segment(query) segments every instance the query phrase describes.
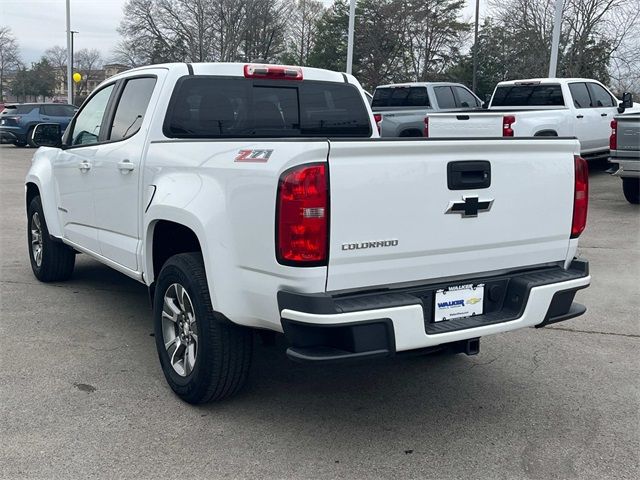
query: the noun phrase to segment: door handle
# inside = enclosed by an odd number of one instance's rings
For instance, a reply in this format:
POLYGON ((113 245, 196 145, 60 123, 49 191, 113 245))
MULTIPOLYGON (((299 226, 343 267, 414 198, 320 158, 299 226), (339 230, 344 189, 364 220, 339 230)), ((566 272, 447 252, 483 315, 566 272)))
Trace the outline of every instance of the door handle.
POLYGON ((601 113, 601 117, 606 117, 607 115, 607 113, 601 113))
POLYGON ((578 115, 575 117, 579 119, 584 118, 583 115, 578 115))
POLYGON ((118 168, 121 172, 126 174, 127 173, 132 171, 135 169, 135 165, 127 159, 121 161, 117 163, 118 168))
POLYGON ((78 166, 78 167, 82 173, 86 173, 87 172, 91 169, 91 165, 90 163, 86 161, 82 161, 78 166))
POLYGON ((47 121, 51 119, 48 117, 42 117, 42 120, 47 120, 47 121))

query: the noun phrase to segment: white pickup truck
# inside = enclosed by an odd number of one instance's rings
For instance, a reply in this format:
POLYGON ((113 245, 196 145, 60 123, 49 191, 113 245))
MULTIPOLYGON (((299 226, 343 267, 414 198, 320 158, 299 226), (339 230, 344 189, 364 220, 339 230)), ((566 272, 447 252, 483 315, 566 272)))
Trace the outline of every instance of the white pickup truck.
POLYGON ((330 362, 393 355, 399 352, 447 348, 476 354, 482 336, 561 321, 582 314, 586 308, 572 301, 577 290, 589 286, 588 263, 574 258, 587 213, 588 172, 574 139, 464 140, 378 139, 372 114, 361 87, 352 76, 310 68, 246 64, 168 64, 133 69, 104 81, 84 103, 61 139, 58 125, 39 124, 32 139, 39 146, 26 179, 29 254, 34 275, 43 282, 63 281, 72 275, 75 256, 79 251, 147 285, 153 302, 155 337, 161 366, 171 388, 186 402, 199 403, 232 395, 244 384, 251 360, 253 330, 284 333, 289 343, 288 357, 301 362, 330 362))
POLYGON ((463 112, 430 114, 424 119, 426 136, 434 138, 481 137, 530 137, 537 136, 576 137, 580 142, 582 156, 586 158, 607 157, 609 148, 610 123, 614 116, 620 112, 635 107, 632 103, 627 105, 619 102, 613 94, 603 85, 595 80, 578 78, 542 78, 501 82, 496 87, 486 110, 474 110, 463 112))

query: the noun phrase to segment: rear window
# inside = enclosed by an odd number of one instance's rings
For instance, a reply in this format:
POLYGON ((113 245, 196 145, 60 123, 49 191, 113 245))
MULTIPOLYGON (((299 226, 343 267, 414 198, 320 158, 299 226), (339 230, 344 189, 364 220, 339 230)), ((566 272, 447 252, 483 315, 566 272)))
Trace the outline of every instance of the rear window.
POLYGON ((50 116, 67 117, 71 117, 74 115, 76 108, 70 105, 66 105, 62 104, 63 105, 45 105, 41 107, 42 114, 50 116))
POLYGON ((6 105, 4 110, 2 112, 3 115, 23 114, 27 114, 39 107, 36 105, 6 105))
POLYGON ((506 85, 497 87, 494 93, 491 105, 494 106, 564 106, 564 101, 560 85, 506 85))
POLYGON ((273 81, 207 76, 188 76, 179 80, 172 97, 165 122, 164 132, 166 136, 176 138, 235 138, 258 137, 369 137, 371 133, 370 119, 362 97, 358 89, 351 84, 313 81, 273 81))
POLYGON ((430 106, 429 98, 425 87, 387 87, 383 88, 377 88, 374 93, 372 104, 372 108, 381 107, 400 107, 419 106, 426 107, 430 106))

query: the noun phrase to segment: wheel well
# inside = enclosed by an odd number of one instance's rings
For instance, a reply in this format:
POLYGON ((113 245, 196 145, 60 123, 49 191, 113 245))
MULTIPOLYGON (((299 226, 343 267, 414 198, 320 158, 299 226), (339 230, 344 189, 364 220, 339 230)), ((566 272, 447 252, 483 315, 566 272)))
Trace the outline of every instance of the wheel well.
POLYGON ((558 135, 556 131, 552 130, 544 130, 537 132, 533 135, 537 137, 542 136, 552 136, 557 137, 558 135))
POLYGON ((406 129, 408 130, 404 130, 400 133, 400 137, 421 137, 424 135, 423 134, 420 130, 416 129, 406 129))
POLYGON ((189 228, 183 225, 168 221, 162 220, 157 222, 154 229, 152 249, 153 255, 153 272, 156 279, 164 263, 172 256, 180 253, 197 252, 202 252, 201 247, 198 239, 195 233, 189 228))
POLYGON ((36 184, 32 183, 27 183, 26 186, 26 207, 28 208, 31 202, 35 197, 40 195, 39 189, 38 188, 36 184))

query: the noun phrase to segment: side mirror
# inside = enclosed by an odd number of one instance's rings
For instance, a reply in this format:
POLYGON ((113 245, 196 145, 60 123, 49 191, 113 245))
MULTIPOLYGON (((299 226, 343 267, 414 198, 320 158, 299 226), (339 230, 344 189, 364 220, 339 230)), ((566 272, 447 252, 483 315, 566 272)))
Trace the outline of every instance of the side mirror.
POLYGON ((62 143, 62 138, 60 125, 56 123, 42 123, 36 125, 32 134, 32 143, 38 147, 42 146, 53 147, 61 147, 62 143))
POLYGON ((629 92, 624 92, 622 98, 622 102, 619 103, 618 109, 617 109, 619 113, 623 113, 627 108, 632 108, 633 106, 633 101, 632 94, 629 92))

